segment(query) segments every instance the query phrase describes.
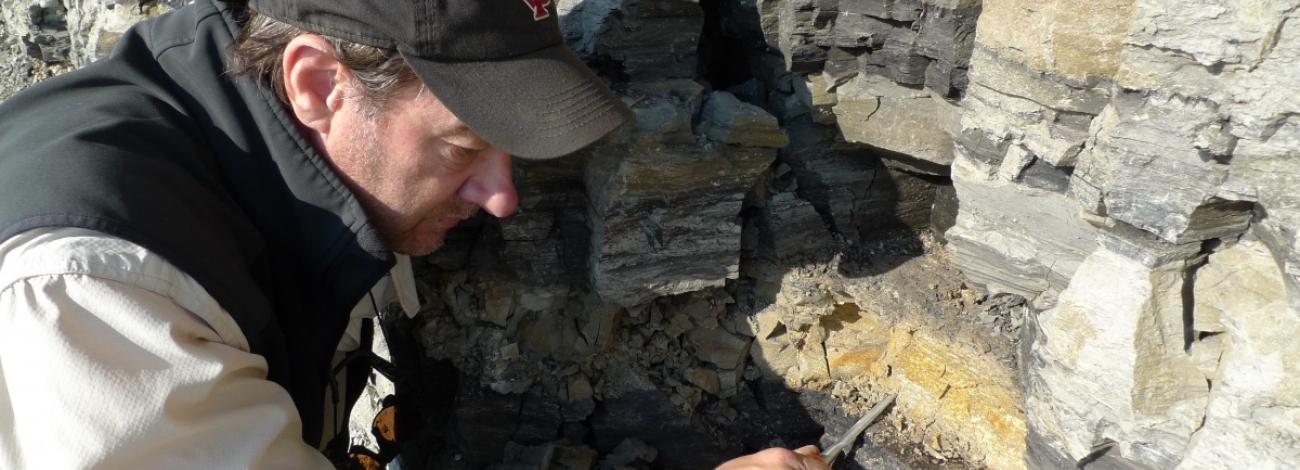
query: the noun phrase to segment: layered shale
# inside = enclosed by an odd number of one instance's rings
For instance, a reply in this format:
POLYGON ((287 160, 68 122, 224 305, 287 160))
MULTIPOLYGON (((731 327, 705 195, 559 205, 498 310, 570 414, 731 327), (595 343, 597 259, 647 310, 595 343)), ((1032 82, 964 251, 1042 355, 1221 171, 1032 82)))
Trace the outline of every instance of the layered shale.
MULTIPOLYGON (((451 233, 443 250, 415 261, 421 314, 384 322, 414 435, 404 450, 404 468, 709 468, 728 458, 773 445, 798 446, 845 431, 856 416, 890 393, 899 399, 845 465, 855 468, 1290 468, 1300 461, 1300 322, 1300 93, 1299 2, 953 0, 556 0, 567 41, 635 110, 637 122, 593 147, 558 160, 515 164, 522 211, 508 218, 477 217, 451 233)), ((127 24, 175 6, 164 1, 22 2, 3 7, 0 96, 103 55, 127 24)))

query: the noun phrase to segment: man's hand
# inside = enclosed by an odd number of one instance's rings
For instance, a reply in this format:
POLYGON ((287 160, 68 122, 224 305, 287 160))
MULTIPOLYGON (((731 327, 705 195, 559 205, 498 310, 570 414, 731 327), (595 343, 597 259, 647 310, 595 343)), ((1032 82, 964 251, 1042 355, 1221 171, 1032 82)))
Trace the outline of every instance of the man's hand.
POLYGON ((809 445, 792 451, 784 448, 771 448, 749 455, 730 460, 718 466, 715 470, 751 470, 774 469, 809 470, 829 470, 828 466, 820 459, 819 450, 816 446, 809 445))

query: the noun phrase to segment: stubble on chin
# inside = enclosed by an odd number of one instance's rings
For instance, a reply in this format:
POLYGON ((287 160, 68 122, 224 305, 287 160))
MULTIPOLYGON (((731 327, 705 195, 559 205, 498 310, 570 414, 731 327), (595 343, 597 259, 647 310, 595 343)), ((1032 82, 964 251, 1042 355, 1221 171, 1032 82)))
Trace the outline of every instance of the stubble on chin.
POLYGON ((445 233, 438 233, 434 241, 430 242, 414 241, 404 244, 395 245, 394 252, 404 255, 417 257, 430 255, 443 246, 445 239, 445 233))
POLYGON ((448 218, 463 220, 472 217, 479 209, 475 206, 458 202, 452 204, 448 207, 435 211, 433 216, 426 218, 404 233, 399 236, 397 240, 389 240, 391 246, 395 247, 394 251, 411 256, 423 256, 433 253, 444 245, 447 234, 456 228, 445 228, 438 225, 439 221, 448 218))
POLYGON ((454 227, 439 226, 439 221, 448 218, 466 219, 474 213, 476 208, 453 203, 449 208, 432 211, 432 215, 412 222, 399 216, 392 211, 367 210, 371 223, 389 248, 396 253, 412 256, 422 256, 430 254, 443 246, 447 235, 454 227))
POLYGON ((423 256, 433 253, 445 243, 446 231, 432 230, 421 231, 419 226, 403 230, 397 230, 385 229, 382 224, 378 227, 381 236, 393 252, 410 256, 423 256))

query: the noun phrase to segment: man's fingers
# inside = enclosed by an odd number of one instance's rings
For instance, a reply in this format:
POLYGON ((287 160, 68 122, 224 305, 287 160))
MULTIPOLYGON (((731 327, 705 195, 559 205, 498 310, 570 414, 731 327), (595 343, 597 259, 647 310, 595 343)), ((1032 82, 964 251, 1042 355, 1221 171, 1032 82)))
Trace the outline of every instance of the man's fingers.
POLYGON ((771 448, 750 455, 737 458, 722 464, 715 470, 760 470, 764 469, 805 470, 830 470, 820 458, 818 449, 814 446, 806 446, 794 451, 782 448, 771 448))
POLYGON ((804 470, 830 470, 826 462, 822 457, 819 448, 814 445, 808 445, 795 450, 794 453, 802 457, 804 470))
POLYGON ((825 465, 826 461, 822 456, 819 448, 814 445, 808 445, 794 450, 793 452, 799 455, 804 456, 821 464, 825 465))
POLYGON ((806 456, 811 456, 815 457, 820 458, 820 451, 818 447, 814 445, 808 445, 792 451, 798 454, 806 456))

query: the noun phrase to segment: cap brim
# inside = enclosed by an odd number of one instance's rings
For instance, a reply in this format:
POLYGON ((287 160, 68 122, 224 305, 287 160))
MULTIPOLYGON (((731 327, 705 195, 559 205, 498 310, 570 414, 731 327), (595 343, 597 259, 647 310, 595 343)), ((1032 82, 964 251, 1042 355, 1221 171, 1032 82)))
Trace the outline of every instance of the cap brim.
POLYGON ((497 147, 520 158, 539 159, 559 157, 588 146, 632 119, 632 112, 574 54, 561 44, 516 57, 484 62, 436 62, 403 53, 403 57, 436 97, 472 130, 497 147))

